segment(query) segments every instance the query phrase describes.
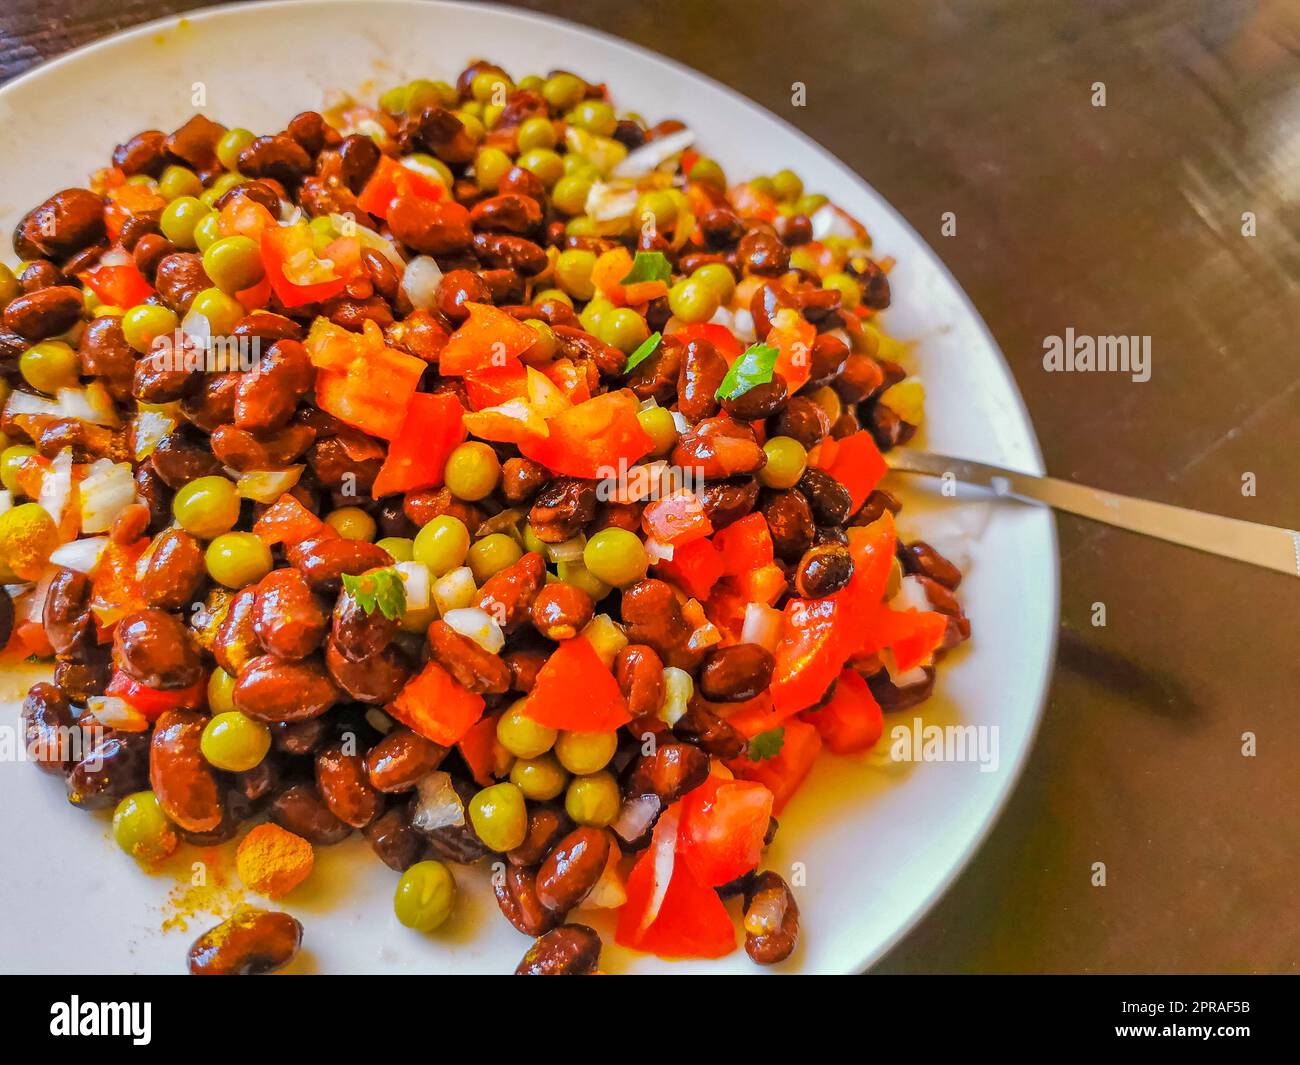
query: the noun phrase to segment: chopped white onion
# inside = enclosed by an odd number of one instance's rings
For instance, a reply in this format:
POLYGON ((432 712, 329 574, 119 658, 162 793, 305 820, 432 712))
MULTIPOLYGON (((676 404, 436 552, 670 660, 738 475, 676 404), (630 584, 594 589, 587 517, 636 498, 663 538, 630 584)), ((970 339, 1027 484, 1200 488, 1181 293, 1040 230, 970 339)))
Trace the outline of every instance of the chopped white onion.
POLYGON ((55 549, 50 556, 50 562, 55 565, 82 573, 91 573, 95 568, 108 542, 107 536, 101 536, 74 540, 55 549))
POLYGON ((693 680, 689 673, 679 668, 670 666, 663 669, 664 697, 658 712, 658 717, 670 726, 675 725, 685 713, 694 693, 693 680))
POLYGON ((719 306, 713 315, 709 320, 709 324, 714 324, 723 326, 731 330, 733 329, 734 319, 733 312, 724 306, 719 306))
POLYGON ((455 631, 478 644, 485 650, 492 654, 499 653, 504 644, 504 634, 499 624, 487 611, 474 607, 464 607, 446 611, 443 615, 443 620, 455 631))
POLYGON ((59 403, 46 397, 23 391, 14 391, 10 395, 5 405, 5 415, 11 418, 18 414, 41 415, 57 418, 64 416, 59 403))
POLYGON ((443 771, 434 771, 421 778, 417 784, 418 796, 411 818, 411 825, 424 833, 441 828, 465 825, 465 810, 448 773, 443 771))
POLYGON ((40 493, 37 501, 53 520, 56 526, 60 525, 65 510, 70 500, 72 491, 72 452, 70 448, 64 448, 53 460, 50 467, 43 476, 40 493))
POLYGON ((671 413, 676 430, 680 434, 684 434, 690 431, 690 424, 681 412, 674 409, 671 413))
POLYGON ((110 267, 134 265, 134 259, 131 253, 120 245, 114 245, 100 255, 97 265, 110 267))
POLYGON ((741 635, 741 642, 756 644, 774 653, 782 634, 784 616, 782 612, 766 604, 758 602, 751 602, 746 605, 741 635))
POLYGON ((133 454, 137 461, 142 461, 151 454, 162 440, 172 432, 176 424, 175 420, 161 411, 143 410, 136 415, 133 436, 133 454))
POLYGON ((86 701, 87 709, 92 717, 103 726, 124 731, 141 732, 147 730, 149 723, 147 718, 123 699, 112 696, 89 696, 86 701))
POLYGON ((59 389, 57 394, 59 412, 61 417, 78 419, 93 424, 111 428, 115 428, 121 424, 111 397, 101 382, 94 382, 83 389, 75 388, 59 389))
POLYGON ((830 237, 861 241, 865 245, 869 245, 869 237, 864 227, 851 216, 833 204, 827 203, 818 208, 810 218, 814 240, 823 241, 830 237))
POLYGON ((641 838, 661 811, 662 804, 657 795, 652 792, 626 800, 616 818, 609 827, 623 840, 630 843, 641 838))
POLYGON ((393 729, 395 722, 383 710, 376 706, 370 706, 364 715, 367 722, 380 733, 385 735, 393 729))
POLYGON ((639 177, 654 171, 663 163, 683 151, 694 143, 695 135, 694 130, 684 129, 649 141, 627 155, 625 159, 615 167, 613 172, 616 177, 639 177))
POLYGON ((283 493, 287 492, 296 485, 304 469, 304 465, 293 465, 282 470, 250 471, 239 476, 236 482, 236 492, 241 497, 268 504, 276 502, 283 493))
POLYGON ((624 880, 619 868, 621 850, 617 847, 610 847, 605 866, 599 878, 579 904, 583 908, 612 909, 620 907, 628 900, 624 880))
POLYGON ((474 600, 477 590, 472 571, 469 567, 460 567, 437 579, 433 584, 432 597, 440 613, 444 615, 455 609, 468 607, 474 600))
POLYGON ((915 610, 920 611, 930 611, 932 607, 921 581, 916 575, 910 575, 903 578, 895 595, 889 602, 890 608, 897 611, 915 610))
POLYGON ((928 682, 928 676, 923 668, 919 666, 903 672, 895 672, 892 660, 892 655, 888 654, 882 656, 890 676, 891 681, 897 688, 907 688, 928 682))
POLYGON ((210 320, 205 316, 191 309, 182 321, 180 327, 182 333, 201 349, 206 350, 211 347, 212 339, 212 330, 210 320))
POLYGON ((738 339, 743 341, 752 342, 756 340, 753 317, 749 310, 742 308, 733 312, 732 330, 738 339))
POLYGON ((117 516, 135 501, 136 486, 130 463, 114 463, 101 459, 92 464, 80 486, 81 516, 81 527, 83 532, 92 533, 108 532, 117 516))
POLYGON ((674 545, 662 543, 653 537, 647 536, 644 541, 644 547, 652 565, 662 561, 672 561, 674 557, 674 545))
POLYGON ((584 628, 581 633, 608 669, 612 668, 616 656, 628 645, 629 641, 622 628, 609 614, 603 613, 594 617, 584 628))
POLYGON ((584 205, 584 211, 594 222, 609 222, 630 217, 635 211, 639 196, 638 190, 627 182, 611 183, 597 181, 592 184, 584 205))
POLYGON ((13 497, 11 492, 7 490, 0 490, 0 515, 13 508, 13 497))
POLYGON ((547 554, 551 562, 567 562, 582 560, 586 544, 585 536, 579 534, 578 536, 557 544, 550 544, 546 545, 547 554))
POLYGON ((431 592, 431 576, 428 567, 421 562, 398 562, 394 567, 402 583, 405 595, 406 607, 408 611, 425 610, 429 607, 431 592))
POLYGON ((650 926, 657 917, 667 893, 669 884, 673 873, 680 815, 678 805, 674 804, 663 812, 655 830, 655 837, 652 843, 652 892, 638 930, 642 932, 650 926))
POLYGON ((420 255, 415 257, 406 263, 401 282, 401 288, 416 309, 429 309, 435 306, 437 291, 443 275, 435 260, 429 256, 420 255))

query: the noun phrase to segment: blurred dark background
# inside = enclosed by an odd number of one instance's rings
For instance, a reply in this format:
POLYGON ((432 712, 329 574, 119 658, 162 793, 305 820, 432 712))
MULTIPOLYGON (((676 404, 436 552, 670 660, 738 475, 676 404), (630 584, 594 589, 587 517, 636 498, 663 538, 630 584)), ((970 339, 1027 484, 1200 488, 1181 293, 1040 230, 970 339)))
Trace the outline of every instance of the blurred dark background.
MULTIPOLYGON (((1295 0, 907 0, 766 3, 755 0, 635 4, 620 0, 554 0, 515 5, 558 15, 641 44, 717 78, 796 125, 839 156, 887 197, 948 264, 995 334, 1027 399, 1051 473, 1114 490, 1272 524, 1300 527, 1300 3, 1295 0), (1122 375, 1050 375, 1041 369, 1042 339, 1073 327, 1078 334, 1152 336, 1152 380, 1138 385, 1122 375), (807 84, 807 106, 791 107, 791 82, 807 84), (943 212, 956 212, 957 237, 939 235, 943 212), (1105 83, 1106 107, 1091 106, 1095 82, 1105 83), (1243 475, 1255 474, 1256 495, 1242 495, 1243 475), (1243 236, 1243 212, 1254 214, 1255 236, 1243 236)), ((1300 968, 1300 875, 1298 582, 1065 517, 1059 520, 1063 578, 1059 659, 1044 723, 1025 776, 994 832, 946 897, 875 969, 885 972, 1293 972, 1300 968), (1107 887, 1091 887, 1092 863, 1106 863, 1107 887), (1106 604, 1106 627, 1092 626, 1093 603, 1106 604), (1244 732, 1256 735, 1257 755, 1242 756, 1244 732)), ((0 15, 0 81, 84 42, 161 15, 202 6, 190 0, 5 0, 0 15)))

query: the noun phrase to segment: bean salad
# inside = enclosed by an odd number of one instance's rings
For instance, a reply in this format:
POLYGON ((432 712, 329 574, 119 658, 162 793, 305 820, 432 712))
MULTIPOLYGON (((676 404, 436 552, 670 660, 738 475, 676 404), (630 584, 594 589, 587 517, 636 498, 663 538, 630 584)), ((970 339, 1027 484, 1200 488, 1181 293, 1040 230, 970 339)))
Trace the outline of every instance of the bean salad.
MULTIPOLYGON (((956 593, 962 573, 927 543, 900 538, 881 452, 908 441, 922 422, 924 386, 904 369, 906 347, 881 330, 892 262, 874 257, 866 228, 787 169, 733 183, 682 123, 617 112, 608 89, 564 70, 520 78, 479 59, 450 82, 419 80, 387 90, 373 107, 346 97, 261 136, 196 114, 178 129, 131 135, 84 187, 59 190, 24 216, 12 236, 18 265, 0 267, 0 639, 7 661, 51 660, 54 679, 31 686, 22 710, 28 754, 83 811, 111 811, 116 843, 152 869, 183 846, 233 842, 242 886, 275 901, 311 876, 315 852, 359 832, 395 875, 394 915, 415 934, 436 932, 457 910, 456 866, 487 862, 502 916, 530 939, 519 974, 596 973, 603 944, 582 914, 611 909, 620 946, 669 958, 718 958, 742 947, 757 964, 779 963, 796 951, 800 913, 788 881, 762 861, 783 810, 820 756, 858 756, 880 742, 886 715, 929 698, 938 661, 971 633, 956 593)), ((197 939, 187 955, 192 974, 271 972, 294 958, 304 930, 290 913, 248 905, 197 939)))

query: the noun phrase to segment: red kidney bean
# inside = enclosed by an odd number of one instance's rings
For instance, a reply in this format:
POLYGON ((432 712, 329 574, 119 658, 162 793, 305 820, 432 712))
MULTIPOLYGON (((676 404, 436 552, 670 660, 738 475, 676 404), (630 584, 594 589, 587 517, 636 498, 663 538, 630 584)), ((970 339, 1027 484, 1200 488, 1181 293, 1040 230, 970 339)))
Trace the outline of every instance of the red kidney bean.
POLYGON ((739 757, 748 747, 748 741, 735 727, 703 705, 698 697, 692 700, 683 716, 672 727, 675 734, 686 742, 699 747, 708 754, 725 761, 739 757))
POLYGON ((616 679, 628 705, 629 713, 636 717, 657 712, 663 701, 664 693, 662 659, 652 647, 642 644, 629 644, 616 654, 613 668, 616 679))
POLYGON ((284 967, 292 960, 301 945, 302 926, 296 919, 285 913, 245 907, 224 922, 198 938, 189 949, 187 961, 188 971, 193 975, 258 975, 272 972, 284 967))
POLYGON ((851 578, 854 570, 852 555, 842 543, 824 543, 809 549, 799 561, 795 575, 795 587, 801 597, 813 599, 825 598, 845 587, 851 578))
POLYGON ((383 809, 384 797, 372 787, 366 774, 365 763, 360 755, 346 753, 343 743, 334 743, 316 753, 314 764, 318 791, 329 809, 338 819, 355 828, 362 828, 371 823, 383 809))
POLYGON ((640 756, 629 777, 626 790, 629 797, 648 794, 655 794, 665 808, 704 782, 709 774, 710 758, 701 748, 689 744, 668 742, 656 746, 654 754, 640 756))
POLYGON ((342 575, 358 575, 370 569, 391 565, 392 560, 386 551, 372 543, 335 537, 323 537, 287 546, 287 555, 291 564, 301 571, 314 591, 323 592, 338 592, 342 575))
POLYGON ((316 650, 324 639, 329 623, 322 604, 312 591, 302 573, 295 569, 279 569, 268 574, 257 584, 253 612, 253 628, 266 651, 283 659, 303 659, 316 650))
POLYGON ((339 699, 339 692, 318 662, 312 660, 286 661, 271 655, 262 655, 251 660, 239 674, 233 693, 235 707, 248 715, 267 722, 300 721, 316 717, 328 710, 339 699))
POLYGON ((407 728, 399 727, 391 731, 368 752, 365 759, 366 770, 371 785, 380 792, 395 793, 411 790, 427 774, 437 769, 449 750, 407 728))
POLYGON ((771 492, 762 507, 762 512, 768 523, 776 556, 781 559, 792 562, 800 558, 812 545, 815 532, 815 524, 812 511, 805 497, 797 490, 771 492))
POLYGON ((159 295, 173 310, 182 315, 188 311, 196 295, 212 285, 204 270, 200 255, 188 252, 176 252, 161 259, 157 266, 154 282, 159 295))
POLYGON ((792 892, 782 877, 773 872, 767 871, 755 876, 745 890, 744 925, 746 933, 745 950, 757 964, 773 964, 788 958, 795 948, 799 929, 799 911, 792 892))
POLYGON ((590 975, 598 968, 601 944, 598 934, 588 926, 577 924, 566 924, 550 931, 537 940, 527 952, 516 970, 516 975, 590 975))
POLYGON ((824 408, 806 396, 795 396, 790 399, 784 409, 777 414, 770 428, 770 434, 791 437, 808 449, 814 447, 830 432, 831 420, 824 408))
POLYGON ((425 848, 425 841, 411 825, 411 802, 403 802, 388 809, 363 829, 363 834, 376 854, 389 868, 402 872, 420 860, 425 848))
POLYGON ((155 609, 147 609, 129 614, 119 622, 114 635, 114 654, 122 669, 144 686, 165 690, 185 688, 197 682, 203 673, 198 654, 184 626, 171 614, 155 609))
POLYGON ((503 873, 493 875, 493 884, 495 895, 502 913, 513 926, 526 935, 537 936, 552 930, 564 917, 546 908, 537 895, 535 872, 532 868, 508 864, 503 873))
POLYGON ((756 478, 747 476, 708 483, 696 493, 714 529, 719 530, 747 515, 753 510, 759 496, 759 484, 756 478))
POLYGON ((918 683, 902 687, 895 686, 886 669, 882 669, 872 676, 866 678, 872 693, 884 712, 894 712, 912 708, 928 699, 933 692, 937 672, 931 667, 924 667, 925 679, 918 683))
POLYGON ((121 327, 121 320, 113 315, 93 319, 85 328, 79 346, 79 352, 83 372, 88 376, 102 378, 114 399, 122 402, 130 395, 136 358, 135 353, 126 342, 121 327))
POLYGON ((589 594, 573 585, 561 582, 546 585, 538 593, 531 607, 532 622, 539 634, 548 639, 558 641, 574 637, 591 621, 594 611, 594 604, 589 594))
POLYGON ((535 199, 515 193, 506 193, 490 197, 479 202, 470 210, 470 220, 474 227, 481 230, 524 234, 540 225, 543 212, 535 199))
POLYGON ((728 414, 740 421, 749 422, 764 420, 781 410, 788 399, 788 388, 784 377, 778 373, 774 373, 770 381, 756 385, 740 395, 724 401, 722 405, 728 414))
POLYGON ((717 414, 720 407, 716 394, 728 370, 728 364, 708 340, 690 340, 686 345, 677 384, 679 409, 687 420, 694 423, 717 414))
POLYGON ((438 256, 450 255, 470 247, 472 239, 469 212, 461 205, 448 201, 434 201, 414 196, 399 196, 390 206, 387 221, 394 236, 408 247, 419 253, 438 256))
POLYGON ((340 655, 351 661, 358 662, 379 654, 390 644, 400 628, 398 620, 388 618, 378 611, 366 612, 351 595, 345 593, 339 596, 332 615, 331 641, 340 655))
POLYGON ((43 771, 52 773, 61 772, 72 764, 74 754, 80 754, 81 735, 74 732, 76 728, 68 700, 58 688, 46 682, 38 682, 29 689, 23 705, 24 741, 27 753, 43 771))
POLYGON ((428 641, 432 657, 462 685, 470 691, 481 694, 500 694, 510 689, 510 669, 499 656, 489 653, 474 641, 459 633, 439 618, 431 624, 428 631, 428 641))
POLYGON ((69 654, 85 637, 89 629, 91 618, 90 612, 91 580, 84 573, 61 568, 52 579, 48 587, 42 615, 45 634, 55 653, 61 655, 69 654))
POLYGON ((241 590, 229 599, 217 625, 212 642, 211 650, 221 668, 233 677, 238 676, 249 662, 264 652, 254 625, 255 588, 249 587, 241 590))
POLYGON ((308 783, 298 783, 289 786, 273 798, 268 811, 271 821, 317 845, 330 845, 340 842, 351 834, 352 828, 333 814, 313 785, 308 783))
POLYGON ((902 548, 899 554, 906 572, 921 574, 950 590, 955 590, 960 584, 962 575, 959 569, 935 550, 931 545, 922 541, 916 541, 902 548))
POLYGON ((101 240, 105 234, 102 198, 87 189, 71 188, 56 193, 24 216, 15 230, 13 244, 15 251, 21 259, 30 260, 39 258, 62 259, 101 240))
POLYGON ((767 463, 766 455, 749 426, 735 421, 727 414, 702 420, 680 437, 672 452, 671 460, 674 465, 698 471, 698 475, 706 480, 719 480, 757 472, 767 463))
POLYGON ((510 672, 510 690, 524 692, 531 691, 535 683, 537 674, 544 665, 547 657, 544 653, 535 649, 520 649, 504 652, 502 657, 510 672))
POLYGON ((326 641, 325 662, 329 676, 339 688, 353 699, 367 704, 382 704, 394 700, 411 676, 414 669, 406 654, 395 645, 390 645, 378 654, 359 661, 352 661, 342 655, 332 641, 326 641))
POLYGON ((623 591, 622 612, 629 639, 634 643, 648 645, 663 659, 671 664, 677 661, 685 652, 692 630, 682 614, 681 607, 672 588, 663 581, 651 578, 638 582, 623 591))
POLYGON ((535 886, 538 900, 550 911, 562 914, 577 906, 596 883, 604 871, 612 843, 610 834, 603 829, 585 826, 576 829, 558 843, 537 871, 535 886))
POLYGON ((127 795, 145 788, 149 779, 149 739, 144 733, 106 733, 102 728, 92 727, 84 730, 87 747, 83 747, 83 757, 73 765, 65 780, 68 801, 73 805, 86 810, 110 809, 127 795))
POLYGON ((54 286, 23 294, 11 300, 4 308, 3 321, 5 329, 30 341, 40 341, 66 332, 80 319, 84 306, 79 289, 69 286, 54 286))
POLYGON ((852 510, 852 501, 848 489, 833 477, 819 469, 809 468, 803 474, 798 484, 798 489, 810 505, 816 522, 822 525, 839 525, 848 519, 852 510))
POLYGON ((222 801, 214 772, 201 753, 200 740, 208 717, 196 711, 178 709, 165 711, 156 723, 149 749, 149 781, 164 813, 179 826, 192 832, 208 832, 217 828, 223 820, 222 801))
POLYGON ((481 587, 476 603, 479 608, 489 613, 508 634, 529 620, 532 604, 545 582, 546 570, 540 554, 529 551, 514 563, 490 577, 481 587))
POLYGON ((538 495, 529 513, 529 523, 538 539, 545 543, 560 543, 572 538, 596 515, 596 492, 594 482, 575 478, 563 477, 551 481, 538 495))
POLYGON ((480 263, 489 268, 514 270, 525 276, 533 276, 543 271, 549 263, 545 250, 534 242, 523 237, 505 233, 479 232, 473 234, 471 241, 474 253, 480 263))
POLYGON ((712 650, 705 657, 699 680, 701 691, 705 698, 717 702, 742 702, 753 698, 767 688, 770 683, 775 663, 773 654, 758 644, 742 643, 712 650))
POLYGON ((535 867, 541 863, 557 842, 574 827, 563 809, 542 805, 533 805, 529 811, 527 834, 523 843, 507 854, 510 863, 517 866, 535 867))
POLYGON ((295 340, 278 340, 264 353, 253 372, 241 375, 237 388, 234 408, 235 424, 240 428, 256 431, 272 431, 282 428, 292 415, 300 398, 312 387, 315 371, 303 345, 295 340))
POLYGON ((139 578, 140 590, 152 607, 169 610, 180 610, 189 606, 206 577, 203 550, 195 538, 182 530, 173 528, 163 532, 154 540, 147 560, 139 578))
POLYGON ((290 136, 282 134, 271 136, 262 136, 255 139, 239 154, 238 163, 240 173, 259 178, 271 178, 287 186, 294 185, 312 169, 312 161, 306 150, 290 136))

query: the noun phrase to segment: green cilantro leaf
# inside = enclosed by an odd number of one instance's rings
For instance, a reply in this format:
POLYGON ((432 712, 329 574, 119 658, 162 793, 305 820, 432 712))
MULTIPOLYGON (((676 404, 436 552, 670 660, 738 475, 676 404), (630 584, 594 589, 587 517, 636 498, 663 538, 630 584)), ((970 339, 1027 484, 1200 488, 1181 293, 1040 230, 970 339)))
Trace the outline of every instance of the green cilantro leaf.
POLYGON ((662 252, 637 251, 629 274, 622 278, 620 284, 624 285, 652 281, 668 282, 671 277, 671 266, 662 252))
POLYGON ((754 344, 741 354, 730 367, 716 393, 716 398, 723 401, 737 398, 758 385, 771 382, 778 354, 777 347, 763 344, 754 344))
POLYGON ((342 581, 345 590, 367 614, 373 614, 377 608, 388 620, 394 620, 404 614, 406 609, 405 590, 399 575, 393 568, 382 568, 359 575, 343 575, 342 581))
POLYGON ((659 345, 662 338, 661 333, 655 331, 640 344, 628 358, 624 373, 630 373, 633 369, 652 355, 659 345))
POLYGON ((748 751, 748 758, 752 761, 762 761, 776 757, 780 752, 784 743, 784 727, 780 727, 757 734, 752 738, 748 751))

